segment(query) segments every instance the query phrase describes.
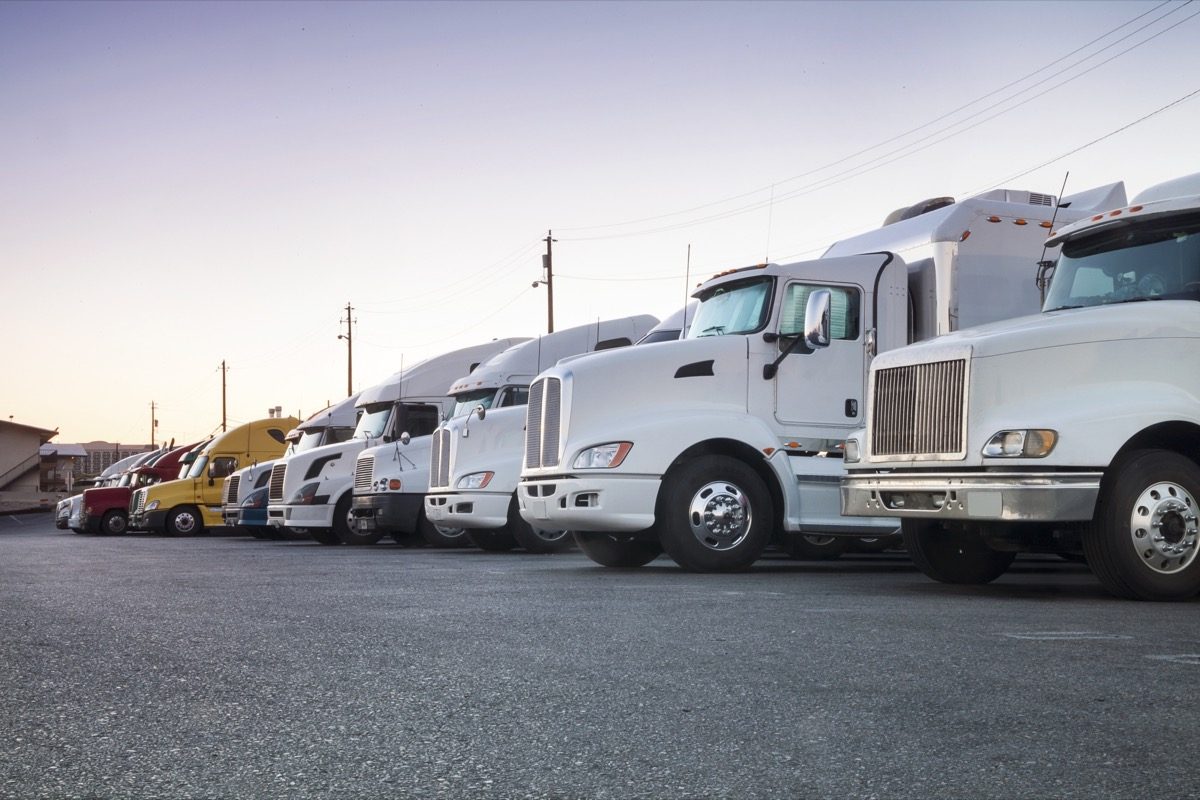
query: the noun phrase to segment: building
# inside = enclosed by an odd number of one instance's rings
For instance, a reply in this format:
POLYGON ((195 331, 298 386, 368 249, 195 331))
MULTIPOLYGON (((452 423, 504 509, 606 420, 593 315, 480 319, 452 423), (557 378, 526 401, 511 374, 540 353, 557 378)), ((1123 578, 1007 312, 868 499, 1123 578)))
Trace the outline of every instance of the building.
POLYGON ((44 492, 64 492, 69 494, 74 491, 75 482, 83 473, 81 466, 87 459, 88 454, 83 446, 76 444, 45 443, 39 449, 40 462, 39 479, 39 489, 44 492))
POLYGON ((93 441, 79 445, 85 451, 85 455, 79 465, 76 476, 85 475, 92 476, 97 475, 115 462, 130 456, 151 451, 157 448, 147 444, 124 444, 99 441, 93 441))
POLYGON ((56 435, 58 430, 50 430, 8 421, 0 421, 0 491, 37 493, 39 486, 40 447, 56 435))

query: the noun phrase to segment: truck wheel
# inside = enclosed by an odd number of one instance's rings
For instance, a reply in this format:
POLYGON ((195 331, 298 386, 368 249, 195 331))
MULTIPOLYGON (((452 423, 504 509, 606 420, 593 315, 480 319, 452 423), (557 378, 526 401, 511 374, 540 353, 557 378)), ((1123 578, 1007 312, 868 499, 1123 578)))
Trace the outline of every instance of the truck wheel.
POLYGON ((309 536, 314 540, 323 545, 334 546, 342 544, 342 540, 333 528, 318 528, 316 527, 307 529, 309 536))
POLYGON ((191 506, 178 506, 167 513, 165 520, 165 529, 168 534, 174 536, 187 536, 204 532, 203 520, 197 509, 191 506))
POLYGON ((1084 534, 1083 544, 1087 562, 1104 588, 1118 597, 1146 600, 1181 600, 1195 595, 1200 589, 1200 566, 1197 519, 1200 496, 1200 467, 1182 455, 1162 450, 1135 451, 1120 462, 1108 480, 1099 501, 1091 530, 1084 534))
POLYGON ((941 522, 906 518, 902 522, 903 539, 907 550, 917 567, 929 577, 940 582, 952 584, 984 584, 993 581, 1007 570, 1015 558, 1016 553, 996 551, 989 547, 976 529, 968 527, 964 530, 948 530, 941 522))
POLYGON ((126 512, 118 509, 113 509, 106 512, 101 519, 100 528, 101 533, 109 535, 121 535, 127 530, 128 524, 128 517, 126 512))
POLYGON ((363 533, 359 533, 351 526, 349 509, 350 505, 350 497, 347 495, 340 500, 335 510, 335 531, 344 543, 348 545, 373 545, 379 542, 385 534, 384 530, 377 529, 363 533), (345 513, 340 513, 343 509, 342 500, 346 501, 345 506, 345 513), (337 525, 340 520, 341 526, 337 525))
POLYGON ((418 532, 430 546, 441 548, 459 548, 466 547, 472 542, 468 540, 465 529, 439 526, 428 520, 422 509, 418 521, 418 532))
POLYGON ((485 551, 492 552, 502 552, 509 551, 517 547, 517 541, 507 527, 496 529, 469 529, 465 531, 466 538, 475 546, 485 551))
POLYGON ((507 527, 517 544, 529 553, 545 554, 563 552, 571 548, 574 543, 570 530, 549 530, 533 527, 520 516, 515 492, 509 505, 507 527))
POLYGON ((665 476, 658 514, 660 537, 664 549, 683 569, 701 572, 720 572, 744 569, 757 560, 769 542, 774 524, 774 517, 770 496, 761 479, 749 466, 731 457, 713 455, 695 458, 665 476))
POLYGON ((869 538, 858 538, 850 539, 848 543, 848 550, 852 552, 865 553, 879 553, 891 549, 899 549, 903 548, 902 536, 897 533, 884 536, 869 538))
POLYGON ((655 541, 636 539, 631 536, 625 536, 593 532, 582 532, 576 531, 573 535, 574 541, 579 548, 590 560, 605 567, 622 568, 640 567, 652 561, 663 552, 661 545, 655 541))
POLYGON ((793 558, 803 560, 830 560, 837 559, 848 549, 849 541, 846 537, 842 537, 812 534, 789 534, 787 538, 787 548, 789 553, 793 558))

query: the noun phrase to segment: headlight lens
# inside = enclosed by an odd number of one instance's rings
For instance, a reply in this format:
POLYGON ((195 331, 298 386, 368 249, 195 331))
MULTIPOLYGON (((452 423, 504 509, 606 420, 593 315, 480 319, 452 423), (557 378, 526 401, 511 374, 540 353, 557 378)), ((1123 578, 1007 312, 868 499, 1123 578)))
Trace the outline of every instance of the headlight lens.
POLYGON ((306 505, 313 504, 319 485, 316 481, 303 486, 294 494, 289 502, 294 505, 306 505))
POLYGON ((145 507, 145 511, 152 511, 157 509, 160 504, 160 500, 151 500, 145 507))
POLYGON ((861 457, 860 446, 858 439, 852 437, 845 441, 843 457, 844 463, 855 463, 859 462, 861 457))
POLYGON ((981 452, 984 457, 1018 458, 1040 458, 1050 454, 1057 442, 1057 434, 1054 430, 1044 429, 1027 429, 1023 430, 1005 430, 997 432, 987 443, 981 452))
POLYGON ((472 490, 485 488, 494 476, 494 472, 487 471, 465 475, 456 482, 456 488, 461 489, 468 489, 472 490))
POLYGON ((619 466, 632 448, 633 444, 629 442, 612 442, 589 448, 581 452, 573 462, 573 469, 591 469, 614 468, 619 466))

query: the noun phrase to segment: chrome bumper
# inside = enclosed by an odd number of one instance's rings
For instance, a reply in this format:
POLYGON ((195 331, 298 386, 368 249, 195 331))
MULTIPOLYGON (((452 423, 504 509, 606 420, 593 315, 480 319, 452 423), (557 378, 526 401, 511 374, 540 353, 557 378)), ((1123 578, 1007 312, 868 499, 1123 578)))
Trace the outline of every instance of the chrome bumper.
POLYGON ((1092 519, 1103 472, 950 473, 888 473, 848 474, 840 483, 843 515, 937 518, 971 520, 1041 521, 1084 521, 1092 519))

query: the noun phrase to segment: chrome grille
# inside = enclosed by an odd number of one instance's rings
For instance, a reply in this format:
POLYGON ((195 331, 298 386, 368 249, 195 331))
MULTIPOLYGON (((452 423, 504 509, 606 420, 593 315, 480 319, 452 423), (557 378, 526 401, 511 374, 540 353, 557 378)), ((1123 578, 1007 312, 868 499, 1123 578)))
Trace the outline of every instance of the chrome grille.
POLYGON ((1030 205, 1053 206, 1054 197, 1050 195, 1030 192, 1030 205))
POLYGON ((225 503, 229 504, 236 504, 238 497, 238 493, 241 476, 236 474, 229 477, 226 481, 225 503))
POLYGON ((374 456, 371 454, 363 454, 358 457, 355 468, 353 488, 355 493, 368 493, 370 492, 374 463, 374 456))
POLYGON ((269 484, 268 499, 269 503, 281 503, 283 499, 284 484, 286 471, 286 462, 276 464, 272 467, 271 476, 269 484))
POLYGON ((546 378, 531 385, 527 410, 525 466, 531 468, 556 466, 559 462, 558 452, 560 440, 561 406, 561 381, 556 378, 546 378))
POLYGON ((966 363, 965 358, 876 370, 872 414, 871 451, 876 456, 911 455, 963 455, 963 429, 966 394, 965 387, 966 363))
POLYGON ((134 493, 131 503, 131 511, 136 514, 140 513, 144 510, 146 493, 144 490, 139 490, 134 493))
POLYGON ((449 486, 450 462, 450 449, 452 438, 452 434, 449 428, 442 426, 437 429, 433 435, 431 451, 430 488, 449 486))

